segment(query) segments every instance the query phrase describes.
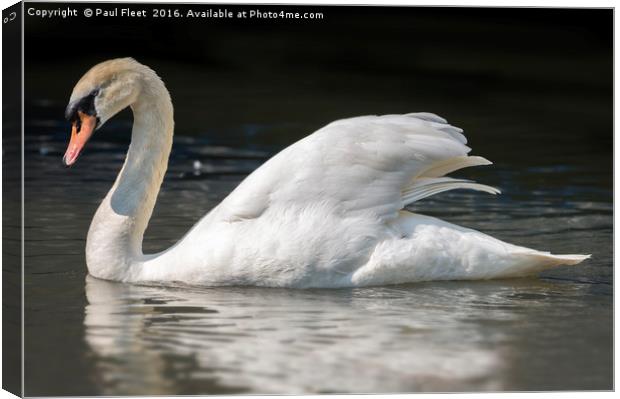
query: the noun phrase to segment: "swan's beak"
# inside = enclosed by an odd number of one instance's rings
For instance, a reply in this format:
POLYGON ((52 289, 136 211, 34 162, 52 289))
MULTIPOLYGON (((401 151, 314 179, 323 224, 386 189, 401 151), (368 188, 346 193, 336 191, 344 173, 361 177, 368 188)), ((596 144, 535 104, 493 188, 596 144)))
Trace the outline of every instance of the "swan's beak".
POLYGON ((72 125, 72 129, 70 141, 67 149, 63 158, 64 165, 68 167, 74 164, 87 141, 88 141, 96 127, 97 123, 97 118, 79 111, 78 112, 78 119, 75 120, 72 125))

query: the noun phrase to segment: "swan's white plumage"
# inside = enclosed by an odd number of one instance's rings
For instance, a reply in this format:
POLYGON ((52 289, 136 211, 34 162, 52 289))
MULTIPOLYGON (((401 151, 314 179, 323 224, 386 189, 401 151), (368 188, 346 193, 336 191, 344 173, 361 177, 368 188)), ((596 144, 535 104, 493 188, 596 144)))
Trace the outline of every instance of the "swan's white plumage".
MULTIPOLYGON (((251 174, 226 198, 190 230, 177 244, 160 254, 142 255, 141 242, 165 170, 172 134, 172 108, 166 88, 151 70, 130 59, 104 62, 105 71, 117 69, 113 79, 125 79, 123 85, 135 85, 140 90, 127 94, 127 105, 132 106, 135 116, 132 144, 123 170, 93 219, 87 243, 87 261, 90 273, 97 277, 132 282, 180 282, 208 285, 230 284, 295 287, 343 287, 453 279, 480 279, 529 275, 560 264, 575 264, 588 257, 580 255, 557 256, 505 243, 479 232, 402 210, 408 204, 447 190, 465 188, 497 194, 500 190, 477 183, 445 177, 447 173, 465 167, 491 164, 485 158, 466 155, 471 151, 462 130, 448 124, 445 119, 430 113, 357 117, 335 121, 280 152, 251 174)), ((80 82, 73 92, 89 92, 90 86, 102 84, 96 65, 80 82)))
MULTIPOLYGON (((427 177, 426 183, 430 183, 431 175, 454 160, 458 163, 457 168, 480 163, 483 158, 475 157, 470 163, 465 158, 470 149, 466 146, 464 137, 448 124, 420 119, 414 114, 402 115, 366 116, 340 120, 328 125, 279 153, 251 175, 234 190, 221 206, 230 210, 229 220, 257 217, 269 206, 285 206, 291 203, 299 204, 320 202, 329 199, 337 204, 339 212, 350 214, 365 212, 375 215, 385 221, 392 220, 405 205, 416 200, 415 194, 423 191, 421 176, 427 177), (425 171, 432 174, 425 176, 425 171)), ((434 182, 444 183, 452 188, 481 188, 464 182, 452 181, 452 185, 445 178, 434 182)), ((434 115, 423 112, 424 117, 435 121, 444 120, 434 115)))

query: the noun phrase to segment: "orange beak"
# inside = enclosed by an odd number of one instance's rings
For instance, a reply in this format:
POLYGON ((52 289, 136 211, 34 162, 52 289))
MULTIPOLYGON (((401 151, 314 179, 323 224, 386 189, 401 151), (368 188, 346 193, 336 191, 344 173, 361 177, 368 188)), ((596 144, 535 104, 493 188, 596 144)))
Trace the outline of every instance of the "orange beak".
POLYGON ((78 116, 79 120, 74 121, 72 125, 72 129, 70 141, 67 149, 63 158, 63 161, 66 167, 73 165, 77 159, 84 146, 91 136, 95 129, 97 124, 97 118, 84 113, 78 110, 78 116))

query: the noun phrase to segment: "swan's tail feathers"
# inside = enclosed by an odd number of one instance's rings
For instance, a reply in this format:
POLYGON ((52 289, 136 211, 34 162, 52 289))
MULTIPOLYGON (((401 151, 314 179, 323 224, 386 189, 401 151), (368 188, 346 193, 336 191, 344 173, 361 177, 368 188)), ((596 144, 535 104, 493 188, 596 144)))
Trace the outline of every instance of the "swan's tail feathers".
POLYGON ((536 251, 530 255, 531 257, 538 260, 543 263, 552 267, 554 266, 567 265, 574 265, 578 264, 587 259, 591 257, 591 254, 584 255, 578 254, 574 254, 554 255, 547 252, 542 252, 536 251))
POLYGON ((492 278, 503 278, 522 277, 535 275, 542 271, 565 265, 576 265, 591 257, 591 255, 570 254, 562 255, 554 255, 548 252, 544 252, 532 250, 520 251, 513 254, 513 259, 508 267, 492 278))
POLYGON ((565 265, 575 265, 580 263, 587 259, 591 258, 591 254, 584 254, 586 255, 578 254, 569 254, 565 255, 551 255, 560 261, 565 265))
POLYGON ((455 179, 447 177, 438 177, 436 178, 426 177, 416 179, 407 187, 402 192, 402 198, 404 205, 407 205, 433 195, 443 192, 456 189, 468 189, 486 192, 490 194, 499 194, 500 190, 496 188, 489 186, 462 179, 455 179))

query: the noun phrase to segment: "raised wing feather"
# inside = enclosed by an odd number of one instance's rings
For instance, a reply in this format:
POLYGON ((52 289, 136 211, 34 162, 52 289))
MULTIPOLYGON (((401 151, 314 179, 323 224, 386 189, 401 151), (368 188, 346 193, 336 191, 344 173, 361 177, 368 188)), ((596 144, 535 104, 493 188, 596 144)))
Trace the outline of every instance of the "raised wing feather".
POLYGON ((461 129, 449 125, 444 119, 429 113, 414 113, 401 115, 365 116, 335 121, 280 152, 244 180, 220 205, 221 218, 232 222, 258 217, 271 206, 285 207, 289 204, 315 206, 319 205, 331 207, 344 216, 363 212, 385 221, 397 218, 399 212, 405 205, 435 193, 457 188, 466 188, 496 193, 497 189, 463 180, 441 178, 445 174, 466 166, 490 164, 485 158, 467 156, 470 150, 461 129))

